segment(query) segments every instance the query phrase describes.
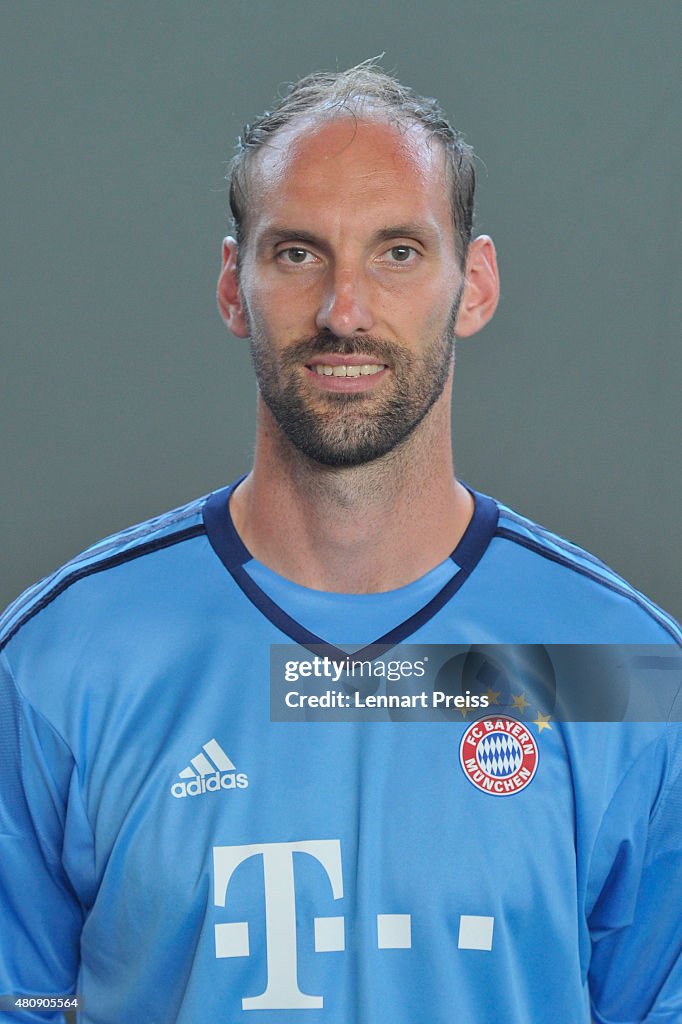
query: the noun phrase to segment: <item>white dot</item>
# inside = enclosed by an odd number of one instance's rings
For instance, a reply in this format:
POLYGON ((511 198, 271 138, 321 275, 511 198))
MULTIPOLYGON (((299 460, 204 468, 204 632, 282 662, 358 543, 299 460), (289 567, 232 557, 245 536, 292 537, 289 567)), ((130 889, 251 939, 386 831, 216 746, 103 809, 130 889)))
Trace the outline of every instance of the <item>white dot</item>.
POLYGON ((314 939, 316 952, 323 952, 340 951, 345 950, 344 917, 321 917, 314 919, 314 939))
POLYGON ((483 950, 488 951, 492 949, 494 917, 490 916, 475 916, 461 915, 459 929, 458 948, 462 949, 483 950))
POLYGON ((216 958, 249 956, 248 922, 230 922, 215 925, 215 940, 216 958))
POLYGON ((378 914, 377 919, 378 949, 388 949, 411 948, 411 914, 378 914))

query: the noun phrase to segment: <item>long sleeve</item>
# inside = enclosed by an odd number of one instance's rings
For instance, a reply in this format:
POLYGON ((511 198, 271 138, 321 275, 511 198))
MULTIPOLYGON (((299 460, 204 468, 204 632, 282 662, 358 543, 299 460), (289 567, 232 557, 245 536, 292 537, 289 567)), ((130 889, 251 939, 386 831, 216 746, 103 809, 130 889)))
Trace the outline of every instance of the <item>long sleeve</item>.
MULTIPOLYGON (((657 750, 652 749, 629 771, 604 820, 599 843, 602 859, 608 858, 611 866, 597 895, 590 917, 593 947, 590 975, 594 1019, 599 1024, 613 1024, 624 1021, 651 1024, 678 1024, 682 1019, 682 725, 671 722, 657 750), (621 823, 629 820, 630 829, 624 833, 621 823), (661 756, 665 773, 660 784, 661 756)), ((594 872, 602 872, 597 857, 594 872)))
MULTIPOLYGON (((80 811, 74 757, 50 724, 26 702, 16 686, 4 654, 0 662, 0 994, 66 995, 75 991, 79 962, 79 938, 85 912, 69 877, 69 867, 77 857, 84 816, 80 811)), ((0 1013, 0 1019, 19 1024, 35 1020, 46 1024, 64 1019, 60 1014, 22 1012, 0 1013)))

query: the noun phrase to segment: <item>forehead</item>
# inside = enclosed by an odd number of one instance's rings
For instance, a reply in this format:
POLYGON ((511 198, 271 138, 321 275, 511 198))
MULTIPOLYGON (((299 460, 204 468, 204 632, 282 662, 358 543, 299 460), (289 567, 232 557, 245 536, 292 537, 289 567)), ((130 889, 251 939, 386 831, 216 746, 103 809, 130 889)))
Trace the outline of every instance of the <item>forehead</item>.
POLYGON ((263 230, 275 220, 303 227, 312 221, 328 223, 330 230, 343 224, 380 221, 386 217, 388 223, 404 223, 425 219, 447 232, 453 229, 444 147, 436 140, 431 139, 420 126, 398 126, 379 120, 342 116, 330 121, 308 118, 279 132, 254 156, 249 175, 249 212, 250 230, 263 230))

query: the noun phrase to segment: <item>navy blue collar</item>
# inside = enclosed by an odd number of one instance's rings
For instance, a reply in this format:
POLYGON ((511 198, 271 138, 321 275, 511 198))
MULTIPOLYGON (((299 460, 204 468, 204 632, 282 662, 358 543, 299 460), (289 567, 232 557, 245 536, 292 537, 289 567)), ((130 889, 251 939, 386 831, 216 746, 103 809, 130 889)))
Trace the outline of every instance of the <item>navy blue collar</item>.
MULTIPOLYGON (((229 508, 230 496, 243 477, 226 487, 210 495, 203 508, 203 519, 209 540, 214 550, 237 584, 257 609, 283 633, 302 646, 315 648, 315 652, 337 659, 346 657, 345 653, 296 622, 257 585, 243 566, 254 558, 244 545, 235 528, 229 508)), ((369 645, 354 653, 353 660, 369 656, 376 657, 409 637, 434 616, 452 597, 468 578, 487 548, 497 527, 499 513, 496 503, 490 498, 468 488, 474 499, 474 514, 458 544, 450 556, 458 570, 442 589, 417 612, 369 645)))

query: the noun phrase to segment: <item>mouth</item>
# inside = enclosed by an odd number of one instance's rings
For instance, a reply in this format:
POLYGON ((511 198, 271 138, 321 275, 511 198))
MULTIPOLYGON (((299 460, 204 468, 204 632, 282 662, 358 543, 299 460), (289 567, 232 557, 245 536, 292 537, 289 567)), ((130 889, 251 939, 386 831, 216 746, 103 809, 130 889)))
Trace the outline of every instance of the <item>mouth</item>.
POLYGON ((359 365, 349 364, 342 364, 336 365, 317 363, 307 368, 322 376, 349 377, 370 376, 377 373, 386 368, 385 364, 363 364, 359 365))
POLYGON ((371 356, 329 354, 316 357, 305 365, 306 374, 319 386, 326 390, 340 390, 347 391, 366 390, 376 385, 389 369, 387 364, 374 361, 371 356))

